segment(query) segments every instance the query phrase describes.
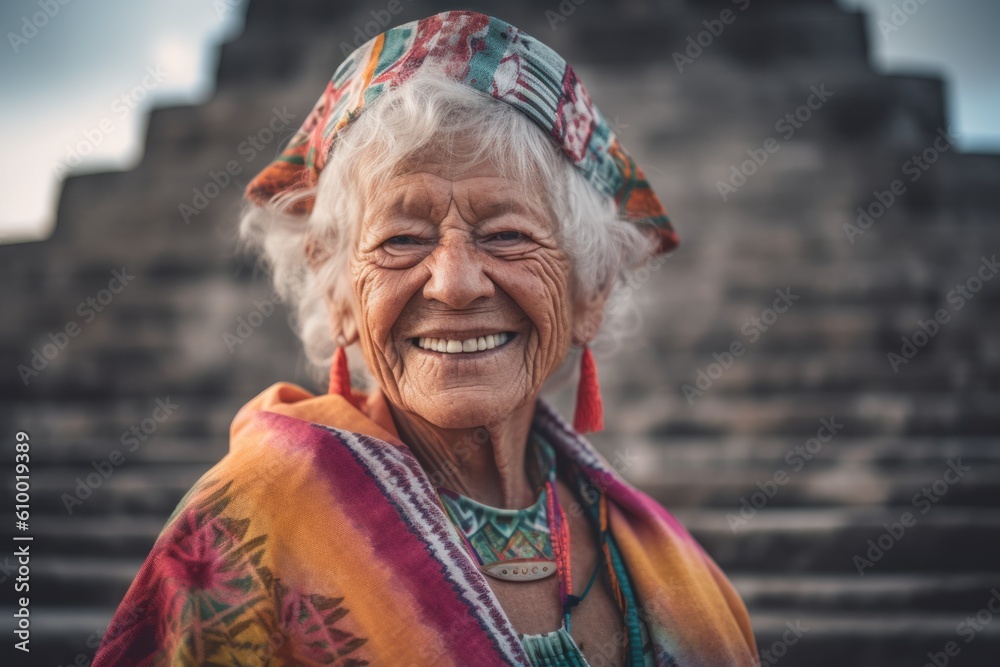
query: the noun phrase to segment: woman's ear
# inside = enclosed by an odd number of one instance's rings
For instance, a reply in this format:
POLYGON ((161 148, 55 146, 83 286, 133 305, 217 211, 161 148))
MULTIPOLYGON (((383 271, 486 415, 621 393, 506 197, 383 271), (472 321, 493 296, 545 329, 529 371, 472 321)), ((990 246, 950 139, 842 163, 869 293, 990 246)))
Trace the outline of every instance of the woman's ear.
POLYGON ((581 345, 591 342, 595 337, 603 319, 606 303, 613 285, 613 281, 609 280, 606 285, 602 287, 595 293, 577 299, 574 305, 574 317, 572 337, 572 342, 577 345, 581 345))
POLYGON ((329 317, 330 329, 333 340, 339 346, 349 346, 358 341, 358 330, 355 315, 347 296, 331 288, 325 295, 325 300, 329 317))
POLYGON ((309 235, 306 240, 304 248, 306 261, 311 270, 315 273, 330 257, 329 251, 314 236, 309 235))
MULTIPOLYGON (((358 339, 358 332, 354 314, 349 302, 335 289, 331 288, 325 295, 324 300, 326 304, 330 325, 331 334, 337 346, 345 346, 353 344, 358 339)), ((321 242, 310 236, 307 240, 305 246, 305 255, 307 263, 312 271, 317 274, 321 267, 331 259, 331 254, 321 242)))

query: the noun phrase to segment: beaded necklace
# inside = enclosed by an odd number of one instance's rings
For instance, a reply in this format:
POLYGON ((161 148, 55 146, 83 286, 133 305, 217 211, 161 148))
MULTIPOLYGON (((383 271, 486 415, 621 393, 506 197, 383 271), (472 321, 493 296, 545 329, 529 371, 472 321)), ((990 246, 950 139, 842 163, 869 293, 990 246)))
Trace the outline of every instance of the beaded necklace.
POLYGON ((604 557, 604 548, 598 550, 599 556, 592 575, 581 596, 572 595, 569 524, 556 492, 557 469, 555 452, 550 444, 536 436, 534 449, 539 481, 534 486, 537 499, 530 507, 519 509, 506 509, 487 506, 444 487, 437 489, 443 505, 467 548, 483 573, 507 581, 534 581, 556 574, 559 578, 560 599, 563 610, 564 624, 568 632, 570 625, 570 610, 584 599, 595 581, 604 557))
POLYGON ((561 562, 569 553, 563 545, 564 534, 568 535, 566 522, 558 503, 553 503, 555 475, 554 452, 543 447, 535 447, 535 455, 538 481, 533 485, 537 500, 530 506, 522 509, 506 509, 487 506, 444 487, 438 488, 442 503, 470 552, 483 572, 495 578, 510 581, 533 581, 556 574, 565 565, 561 562))
MULTIPOLYGON (((607 563, 613 591, 624 616, 626 635, 624 639, 626 663, 630 667, 650 667, 653 655, 645 651, 645 627, 640 621, 637 601, 616 542, 610 536, 606 496, 574 465, 566 471, 571 484, 576 486, 585 512, 599 534, 598 557, 593 572, 582 594, 572 595, 569 524, 556 494, 557 465, 554 447, 537 433, 533 433, 537 478, 543 478, 534 485, 538 498, 529 508, 509 510, 484 505, 444 487, 436 488, 443 506, 470 554, 485 574, 509 581, 532 581, 551 576, 550 567, 554 566, 559 578, 560 599, 563 610, 562 628, 544 635, 523 635, 522 640, 531 655, 549 656, 554 644, 569 644, 574 652, 579 650, 571 636, 571 610, 583 600, 592 588, 602 564, 607 563)), ((540 661, 548 665, 549 657, 540 661)), ((572 660, 564 664, 578 664, 572 660)))

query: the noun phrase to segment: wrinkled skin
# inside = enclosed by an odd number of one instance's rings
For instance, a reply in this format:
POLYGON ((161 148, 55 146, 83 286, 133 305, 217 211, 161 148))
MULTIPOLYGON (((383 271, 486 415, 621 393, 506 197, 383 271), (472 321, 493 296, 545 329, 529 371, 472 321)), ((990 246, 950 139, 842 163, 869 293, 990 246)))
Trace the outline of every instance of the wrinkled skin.
MULTIPOLYGON (((384 188, 368 193, 363 219, 349 267, 353 292, 349 303, 329 303, 333 333, 359 343, 367 364, 389 401, 401 435, 430 468, 436 468, 455 490, 498 506, 527 506, 533 500, 524 469, 524 452, 536 397, 545 379, 563 363, 571 344, 589 341, 600 320, 608 290, 584 299, 574 293, 570 259, 557 242, 552 214, 538 188, 505 180, 489 162, 457 169, 431 155, 392 178, 384 188), (463 339, 472 335, 447 331, 513 332, 514 336, 503 346, 477 353, 447 354, 420 349, 412 339, 427 336, 463 339)), ((314 264, 323 260, 314 247, 308 251, 314 264)))
POLYGON ((571 338, 570 265, 567 255, 558 247, 548 212, 538 203, 523 199, 486 164, 450 178, 441 166, 398 177, 371 202, 351 271, 360 310, 360 342, 375 375, 392 403, 441 427, 452 428, 497 424, 534 398, 545 378, 563 362, 571 338), (518 334, 505 346, 485 353, 450 355, 420 350, 409 340, 427 331, 480 327, 492 332, 507 331, 518 334))
MULTIPOLYGON (((563 363, 571 345, 589 341, 599 324, 608 290, 584 299, 573 293, 570 259, 557 243, 552 216, 541 193, 506 182, 488 162, 459 170, 429 158, 368 197, 358 241, 349 265, 354 298, 349 304, 330 302, 332 334, 360 344, 368 366, 389 401, 399 434, 435 481, 486 504, 501 507, 527 507, 537 498, 528 481, 526 447, 536 397, 545 379, 563 363), (517 334, 504 346, 471 354, 450 355, 418 349, 411 339, 457 328, 517 334)), ((591 660, 612 659, 599 664, 621 664, 621 616, 604 572, 585 601, 573 613, 574 637, 591 660)), ((506 582, 486 577, 518 633, 542 633, 558 629, 561 620, 556 577, 534 582, 506 582)), ((574 591, 580 594, 597 560, 596 534, 582 514, 569 515, 574 591)), ((557 490, 564 508, 576 501, 570 487, 560 479, 557 490)), ((323 261, 320 253, 309 247, 311 262, 323 261)), ((439 337, 464 339, 471 335, 444 335, 439 337)))

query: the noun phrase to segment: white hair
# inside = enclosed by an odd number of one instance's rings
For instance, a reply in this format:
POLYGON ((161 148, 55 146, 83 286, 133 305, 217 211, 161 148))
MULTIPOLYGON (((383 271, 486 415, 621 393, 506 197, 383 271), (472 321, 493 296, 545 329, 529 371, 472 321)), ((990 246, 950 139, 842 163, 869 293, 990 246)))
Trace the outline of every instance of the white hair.
POLYGON ((334 303, 345 303, 352 287, 347 264, 357 239, 368 196, 403 168, 431 150, 447 150, 453 164, 470 165, 488 159, 506 180, 544 194, 543 199, 554 217, 556 239, 571 261, 571 288, 575 295, 592 295, 612 281, 611 299, 617 298, 628 272, 653 256, 655 241, 635 224, 618 217, 614 198, 595 189, 535 122, 513 107, 424 67, 396 88, 387 91, 338 134, 317 186, 279 195, 263 207, 247 203, 240 221, 240 234, 247 247, 256 252, 270 271, 276 292, 288 304, 308 359, 317 375, 330 366, 335 347, 326 295, 332 295, 334 303), (307 239, 322 246, 327 259, 321 269, 313 272, 306 259, 307 239), (308 216, 289 213, 294 202, 315 196, 313 211, 308 216))

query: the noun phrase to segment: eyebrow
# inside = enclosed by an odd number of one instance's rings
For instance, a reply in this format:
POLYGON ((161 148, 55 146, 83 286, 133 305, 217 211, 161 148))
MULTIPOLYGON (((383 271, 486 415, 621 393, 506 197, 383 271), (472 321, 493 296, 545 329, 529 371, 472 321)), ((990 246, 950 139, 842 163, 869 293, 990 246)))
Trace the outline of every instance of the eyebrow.
POLYGON ((532 211, 520 201, 508 198, 497 201, 488 201, 484 204, 471 201, 468 204, 477 218, 477 222, 511 213, 524 215, 528 216, 532 215, 532 211), (482 210, 486 215, 480 214, 482 210))

